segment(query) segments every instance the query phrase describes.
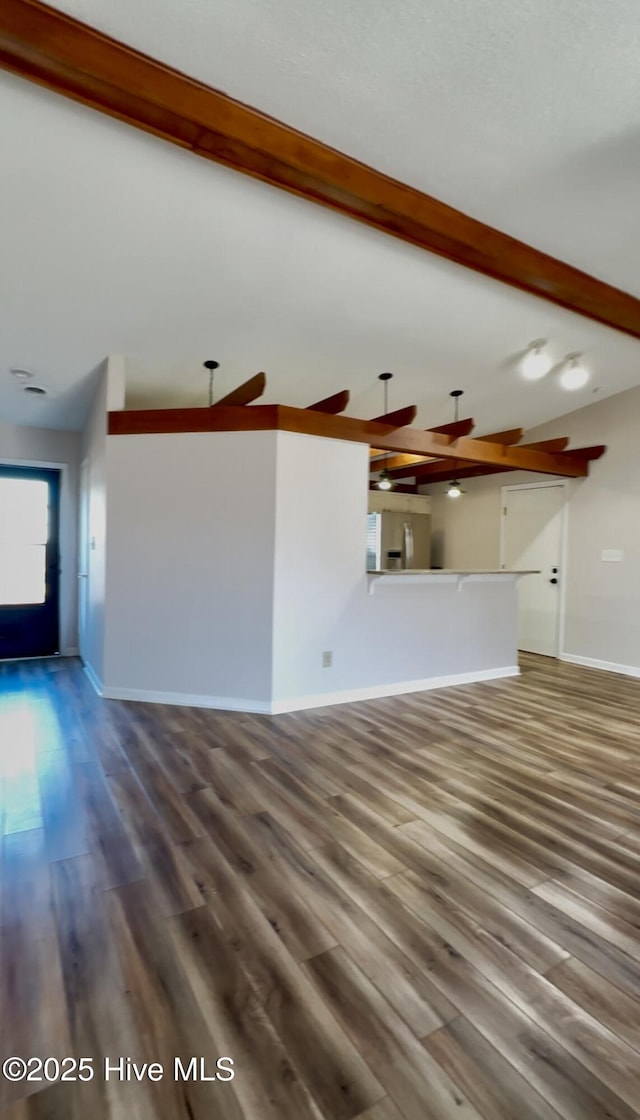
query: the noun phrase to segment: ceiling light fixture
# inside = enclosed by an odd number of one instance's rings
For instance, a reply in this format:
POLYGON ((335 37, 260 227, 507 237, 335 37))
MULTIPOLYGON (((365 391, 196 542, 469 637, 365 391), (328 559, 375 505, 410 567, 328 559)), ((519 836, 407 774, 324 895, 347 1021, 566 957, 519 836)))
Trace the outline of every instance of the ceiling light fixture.
POLYGON ((458 389, 450 392, 450 396, 454 401, 454 421, 458 422, 459 404, 459 400, 465 391, 458 389))
POLYGON ((520 370, 524 379, 530 381, 536 381, 540 380, 546 376, 552 367, 552 362, 549 356, 545 351, 547 343, 547 339, 537 339, 530 343, 522 360, 520 370))
POLYGON ((209 371, 209 380, 208 403, 210 408, 213 404, 213 391, 214 371, 219 367, 219 363, 215 360, 205 360, 203 366, 209 371))
POLYGON ((30 379, 34 376, 33 372, 23 367, 13 367, 9 371, 13 377, 20 382, 24 382, 30 379))
POLYGON ((47 391, 44 387, 36 385, 24 385, 24 392, 28 393, 35 396, 42 396, 47 395, 47 391))
POLYGON ((380 374, 378 379, 383 382, 384 392, 384 415, 389 411, 388 406, 388 382, 392 379, 393 375, 391 372, 384 372, 380 374))
POLYGON ((574 352, 566 355, 564 367, 560 375, 560 385, 566 390, 571 391, 583 388, 589 380, 590 374, 581 361, 583 355, 579 352, 574 352))
MULTIPOLYGON (((458 481, 453 479, 449 484, 447 491, 447 496, 451 498, 457 498, 461 496, 463 492, 458 481)), ((454 401, 454 421, 458 421, 459 405, 460 399, 463 394, 463 390, 458 389, 450 392, 449 394, 454 401)))
MULTIPOLYGON (((384 372, 380 374, 378 379, 383 382, 384 392, 384 414, 388 414, 388 384, 394 375, 390 372, 384 372)), ((394 484, 388 472, 383 469, 377 482, 377 487, 379 490, 388 491, 392 489, 394 484)))

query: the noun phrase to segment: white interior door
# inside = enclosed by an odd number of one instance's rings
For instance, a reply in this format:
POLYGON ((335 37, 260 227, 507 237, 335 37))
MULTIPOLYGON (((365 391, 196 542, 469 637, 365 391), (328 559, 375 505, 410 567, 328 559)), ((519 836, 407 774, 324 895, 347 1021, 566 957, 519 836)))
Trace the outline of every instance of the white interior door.
POLYGON ((540 572, 518 580, 518 645, 521 650, 556 657, 558 650, 561 593, 563 529, 565 490, 563 483, 547 485, 503 488, 503 549, 502 566, 507 569, 533 569, 540 572))

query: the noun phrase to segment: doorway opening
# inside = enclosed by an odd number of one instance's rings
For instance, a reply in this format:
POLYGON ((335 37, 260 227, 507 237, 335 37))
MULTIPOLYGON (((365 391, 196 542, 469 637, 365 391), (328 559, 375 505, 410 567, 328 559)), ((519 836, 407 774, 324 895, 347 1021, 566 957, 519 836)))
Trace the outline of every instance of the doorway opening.
POLYGON ((59 653, 60 504, 60 471, 42 468, 0 465, 0 660, 53 655, 59 653))
POLYGON ((562 643, 564 615, 564 566, 566 511, 566 480, 502 487, 501 552, 501 567, 509 569, 532 570, 536 573, 518 581, 518 647, 521 651, 558 657, 562 643))

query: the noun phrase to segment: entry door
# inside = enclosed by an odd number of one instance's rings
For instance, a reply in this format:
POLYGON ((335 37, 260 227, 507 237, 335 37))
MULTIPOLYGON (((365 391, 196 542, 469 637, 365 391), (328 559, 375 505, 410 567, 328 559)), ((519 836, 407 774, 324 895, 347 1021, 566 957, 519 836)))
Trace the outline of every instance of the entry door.
POLYGON ((0 466, 0 659, 50 655, 59 652, 59 473, 55 470, 0 466))
POLYGON ((538 569, 540 574, 528 575, 518 581, 518 645, 521 650, 551 656, 557 656, 559 633, 561 562, 565 492, 562 484, 534 487, 503 488, 503 567, 510 569, 538 569))

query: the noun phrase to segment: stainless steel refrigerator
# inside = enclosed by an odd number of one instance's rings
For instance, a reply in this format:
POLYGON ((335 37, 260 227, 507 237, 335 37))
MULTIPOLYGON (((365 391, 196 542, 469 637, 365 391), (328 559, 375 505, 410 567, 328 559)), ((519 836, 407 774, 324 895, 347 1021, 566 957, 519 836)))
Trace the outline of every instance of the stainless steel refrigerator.
POLYGON ((431 518, 429 514, 385 511, 368 515, 367 554, 367 570, 381 570, 397 568, 412 569, 430 569, 430 556, 431 518))

